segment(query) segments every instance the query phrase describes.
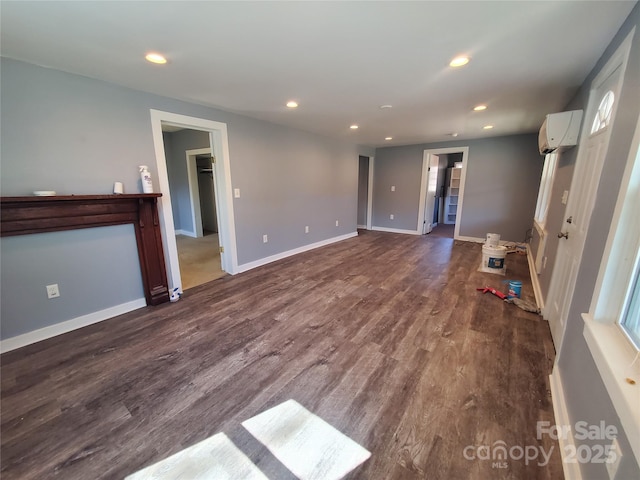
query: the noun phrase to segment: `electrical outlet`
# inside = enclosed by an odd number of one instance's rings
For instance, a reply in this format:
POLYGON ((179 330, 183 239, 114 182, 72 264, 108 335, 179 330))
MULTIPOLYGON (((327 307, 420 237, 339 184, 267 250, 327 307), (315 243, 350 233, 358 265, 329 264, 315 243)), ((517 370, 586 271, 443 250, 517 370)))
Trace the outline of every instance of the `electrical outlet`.
POLYGON ((395 187, 393 184, 391 187, 391 191, 394 192, 395 191, 395 187))
POLYGON ((609 475, 609 479, 612 480, 615 478, 619 468, 622 455, 617 437, 614 438, 610 447, 606 461, 606 465, 607 471, 609 475))
POLYGON ((268 241, 268 236, 269 235, 265 234, 263 236, 263 243, 267 243, 268 241))
POLYGON ((393 220, 394 218, 394 214, 390 214, 390 219, 393 220))
POLYGON ((339 225, 339 220, 336 220, 335 225, 337 228, 339 225))
POLYGON ((47 285, 46 287, 48 300, 49 299, 60 297, 59 287, 58 284, 51 284, 53 285, 47 285))
POLYGON ((309 226, 305 226, 305 233, 309 233, 309 226))

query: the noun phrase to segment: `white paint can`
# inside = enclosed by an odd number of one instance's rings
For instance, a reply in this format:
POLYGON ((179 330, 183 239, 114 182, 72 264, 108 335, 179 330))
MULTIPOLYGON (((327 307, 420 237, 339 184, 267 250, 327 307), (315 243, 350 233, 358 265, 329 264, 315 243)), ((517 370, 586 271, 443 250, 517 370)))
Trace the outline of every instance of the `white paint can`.
POLYGON ((488 273, 494 273, 504 275, 506 271, 506 261, 507 248, 503 246, 499 246, 493 247, 485 245, 482 248, 482 262, 479 270, 488 273))
POLYGON ((486 239, 485 246, 493 247, 497 247, 499 246, 500 238, 500 234, 494 233, 487 233, 486 235, 486 239))

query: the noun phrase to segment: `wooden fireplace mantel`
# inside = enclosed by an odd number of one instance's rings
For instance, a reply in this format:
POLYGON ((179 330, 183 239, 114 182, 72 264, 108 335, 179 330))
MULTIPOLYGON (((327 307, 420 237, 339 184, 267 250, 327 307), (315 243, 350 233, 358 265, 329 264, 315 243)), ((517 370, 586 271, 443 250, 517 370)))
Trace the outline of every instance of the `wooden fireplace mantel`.
POLYGON ((0 197, 0 236, 11 236, 126 224, 133 224, 135 232, 145 296, 148 305, 156 305, 169 301, 169 294, 157 205, 157 200, 162 194, 154 193, 150 194, 89 195, 52 196, 0 197))

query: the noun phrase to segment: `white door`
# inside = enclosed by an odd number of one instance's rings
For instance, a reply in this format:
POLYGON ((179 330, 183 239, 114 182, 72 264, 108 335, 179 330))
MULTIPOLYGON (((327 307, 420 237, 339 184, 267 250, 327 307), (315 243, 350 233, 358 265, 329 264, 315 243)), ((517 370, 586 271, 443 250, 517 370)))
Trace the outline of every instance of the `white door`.
POLYGON ((628 52, 626 56, 614 55, 593 82, 582 128, 581 139, 565 213, 565 220, 561 232, 557 232, 560 239, 544 314, 549 321, 552 335, 556 350, 560 348, 574 291, 586 237, 596 197, 598 185, 607 151, 611 128, 613 122, 628 52))
POLYGON ((426 234, 431 232, 434 226, 433 220, 435 208, 435 200, 437 193, 437 187, 439 168, 439 156, 432 154, 428 154, 428 166, 427 189, 425 201, 425 206, 423 228, 422 234, 426 234))

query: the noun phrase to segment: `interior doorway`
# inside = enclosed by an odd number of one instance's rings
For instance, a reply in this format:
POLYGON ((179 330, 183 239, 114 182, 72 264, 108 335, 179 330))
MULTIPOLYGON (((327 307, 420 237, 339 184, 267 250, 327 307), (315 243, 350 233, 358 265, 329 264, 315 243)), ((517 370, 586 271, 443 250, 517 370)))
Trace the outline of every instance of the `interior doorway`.
POLYGON ((460 222, 462 214, 462 206, 468 154, 468 147, 450 147, 452 148, 429 149, 423 151, 423 161, 417 231, 420 234, 427 234, 452 238, 459 238, 460 222))
MULTIPOLYGON (((160 197, 159 219, 162 232, 162 238, 169 283, 171 289, 183 290, 183 281, 180 269, 177 233, 197 240, 197 216, 194 222, 192 203, 192 194, 189 188, 171 188, 169 171, 174 167, 168 163, 166 153, 170 148, 165 142, 163 131, 184 129, 196 131, 206 136, 208 140, 197 147, 210 149, 208 155, 217 159, 211 165, 214 187, 216 217, 218 230, 220 271, 232 274, 238 273, 238 266, 229 155, 227 127, 224 123, 155 110, 150 110, 158 179, 160 197)), ((181 181, 188 184, 189 168, 189 156, 184 157, 189 147, 184 147, 178 175, 182 175, 181 181)), ((197 183, 197 172, 193 180, 192 185, 197 183)))
POLYGON ((371 230, 372 214, 372 197, 373 175, 373 168, 374 158, 360 155, 358 167, 358 193, 357 216, 357 228, 371 230))
POLYGON ((175 230, 179 267, 183 290, 217 279, 224 275, 221 264, 217 208, 218 204, 215 183, 215 158, 212 154, 212 149, 208 132, 200 130, 176 127, 162 123, 163 136, 173 219, 175 230))

